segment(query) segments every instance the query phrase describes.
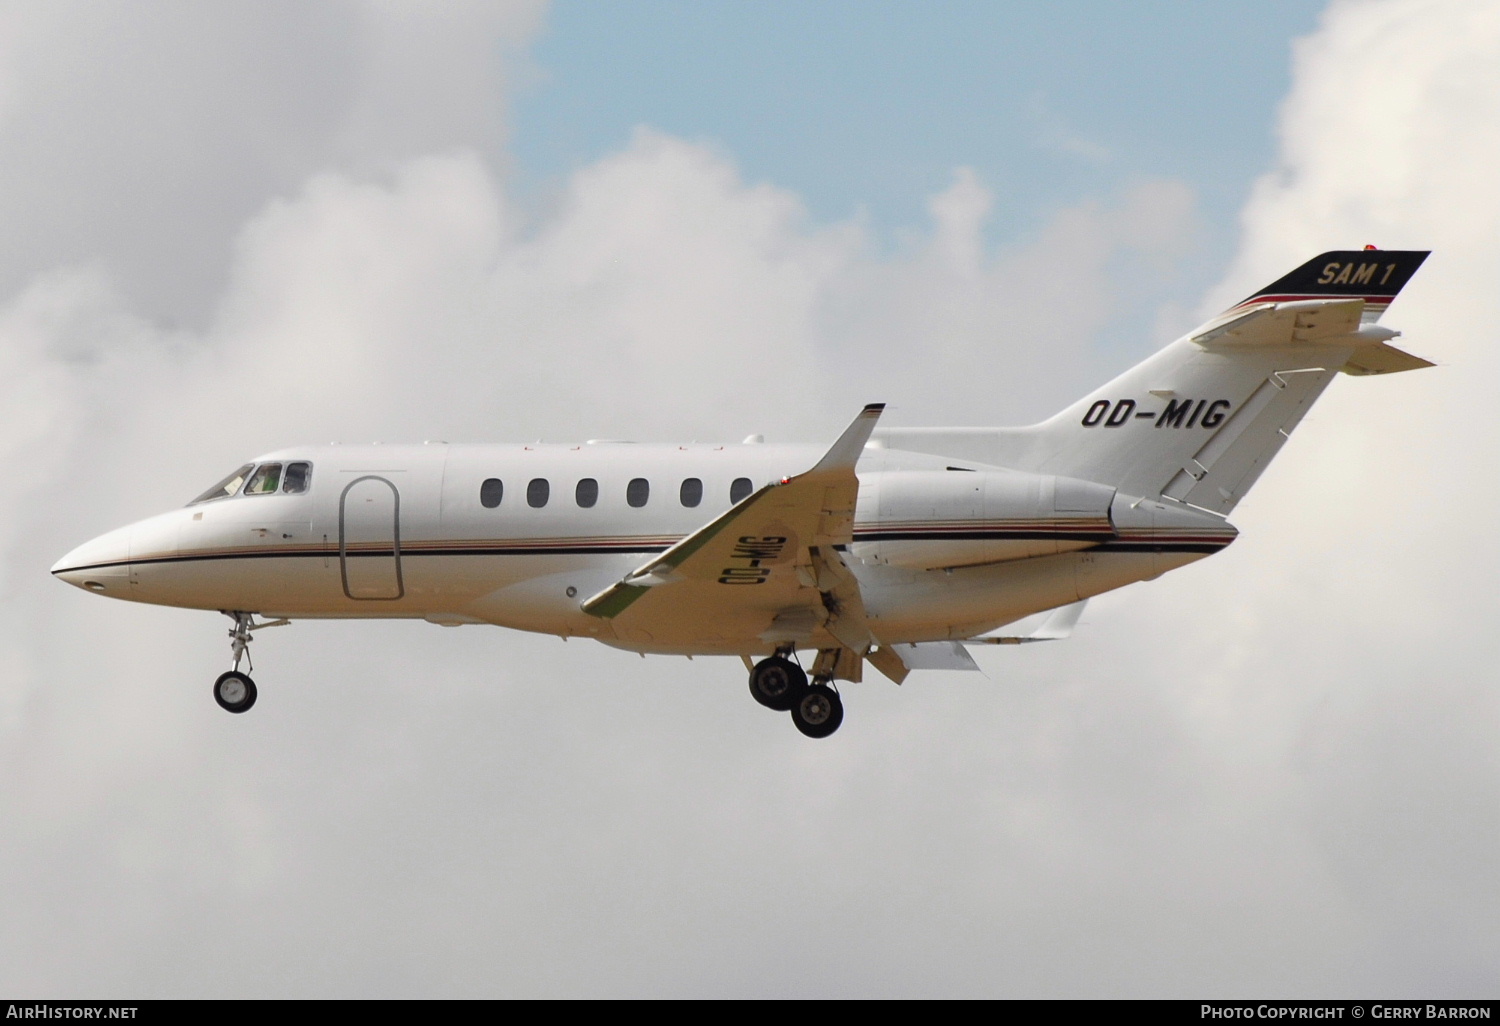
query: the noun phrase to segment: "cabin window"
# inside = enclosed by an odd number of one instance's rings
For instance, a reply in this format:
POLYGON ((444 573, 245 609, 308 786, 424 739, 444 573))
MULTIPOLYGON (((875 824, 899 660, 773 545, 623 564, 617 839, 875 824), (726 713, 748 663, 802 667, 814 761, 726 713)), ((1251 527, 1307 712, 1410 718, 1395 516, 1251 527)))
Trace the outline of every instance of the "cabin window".
POLYGON ((547 505, 550 493, 550 486, 547 479, 537 478, 530 481, 527 488, 527 499, 528 505, 534 508, 541 508, 547 505))
POLYGON ((287 465, 282 487, 285 494, 299 494, 307 491, 310 483, 311 465, 306 462, 294 462, 287 465))
POLYGON ((599 486, 596 479, 586 478, 578 481, 575 491, 575 497, 577 505, 582 508, 591 508, 597 503, 599 492, 599 486))
POLYGON ((650 487, 648 480, 643 478, 631 479, 627 487, 626 496, 628 505, 636 508, 643 507, 648 503, 650 487))
POLYGON ((730 493, 731 504, 737 504, 752 493, 753 489, 753 485, 750 479, 746 478, 737 478, 732 483, 730 493))
POLYGON ((235 495, 254 467, 253 463, 239 468, 214 486, 191 501, 188 505, 193 505, 235 495))
POLYGON ((480 490, 480 500, 483 507, 488 508, 496 508, 501 504, 504 490, 503 483, 500 479, 490 478, 483 481, 480 490))
POLYGON ((680 499, 682 506, 690 508, 696 507, 701 503, 703 492, 703 485, 701 479, 695 478, 688 478, 683 481, 680 488, 680 499))
POLYGON ((248 495, 274 493, 279 486, 283 464, 277 463, 268 463, 260 466, 258 470, 252 475, 245 487, 244 494, 248 495))

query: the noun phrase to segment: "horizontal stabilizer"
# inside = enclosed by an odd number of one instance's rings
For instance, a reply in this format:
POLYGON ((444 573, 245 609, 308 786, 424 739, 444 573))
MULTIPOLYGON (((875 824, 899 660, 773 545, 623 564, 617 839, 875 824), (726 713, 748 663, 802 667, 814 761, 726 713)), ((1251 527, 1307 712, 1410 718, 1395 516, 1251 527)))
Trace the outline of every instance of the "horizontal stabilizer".
POLYGON ((961 642, 951 641, 909 643, 890 645, 887 650, 894 653, 908 669, 922 669, 978 671, 979 667, 961 642))
POLYGON ((965 643, 1002 644, 1018 644, 1051 640, 1060 640, 1070 637, 1088 600, 1084 599, 1016 622, 989 634, 970 639, 965 643))
MULTIPOLYGON (((1213 348, 1243 345, 1286 345, 1296 343, 1341 342, 1361 335, 1361 322, 1364 300, 1355 299, 1309 300, 1263 304, 1248 310, 1236 310, 1210 323, 1191 336, 1191 341, 1206 348, 1213 348)), ((1389 330, 1371 326, 1363 330, 1374 343, 1395 335, 1389 330)))
POLYGON ((1341 369, 1344 373, 1359 376, 1395 373, 1435 366, 1431 362, 1384 343, 1358 348, 1341 369))
POLYGON ((979 671, 979 667, 965 648, 963 642, 951 641, 882 644, 866 653, 866 660, 894 683, 902 684, 911 670, 920 669, 979 671))

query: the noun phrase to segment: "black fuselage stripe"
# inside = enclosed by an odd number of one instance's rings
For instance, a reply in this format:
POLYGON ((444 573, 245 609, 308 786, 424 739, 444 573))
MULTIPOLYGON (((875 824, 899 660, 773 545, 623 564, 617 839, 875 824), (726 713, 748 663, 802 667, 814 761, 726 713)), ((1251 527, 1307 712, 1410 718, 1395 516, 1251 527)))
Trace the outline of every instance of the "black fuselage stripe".
POLYGON ((1088 551, 1121 552, 1155 552, 1162 553, 1195 552, 1211 553, 1219 551, 1228 545, 1230 540, 1219 542, 1118 542, 1103 544, 1088 551))
POLYGON ((1113 531, 1053 531, 1031 530, 995 531, 955 531, 901 531, 856 533, 854 537, 855 542, 972 540, 977 541, 1048 540, 1106 541, 1117 537, 1113 531))

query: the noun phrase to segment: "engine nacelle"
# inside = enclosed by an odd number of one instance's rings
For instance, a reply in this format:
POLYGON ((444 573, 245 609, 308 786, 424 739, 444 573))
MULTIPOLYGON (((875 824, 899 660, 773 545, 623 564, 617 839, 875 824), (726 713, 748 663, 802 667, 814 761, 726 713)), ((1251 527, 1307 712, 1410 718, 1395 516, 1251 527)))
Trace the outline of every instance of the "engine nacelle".
POLYGON ((863 477, 852 554, 859 559, 915 569, 933 569, 1001 562, 1087 548, 1117 537, 1109 514, 1115 488, 1066 477, 1004 471, 894 471, 863 477))

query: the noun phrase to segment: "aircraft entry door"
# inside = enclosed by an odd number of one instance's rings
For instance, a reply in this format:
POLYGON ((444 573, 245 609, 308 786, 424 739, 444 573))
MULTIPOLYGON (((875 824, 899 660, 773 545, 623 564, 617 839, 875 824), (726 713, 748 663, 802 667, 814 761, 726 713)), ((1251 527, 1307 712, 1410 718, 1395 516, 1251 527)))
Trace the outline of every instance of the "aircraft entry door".
POLYGON ((340 502, 339 527, 339 550, 343 590, 349 598, 359 600, 392 600, 402 598, 404 590, 400 560, 400 494, 396 486, 385 478, 371 475, 358 478, 345 487, 340 502))

